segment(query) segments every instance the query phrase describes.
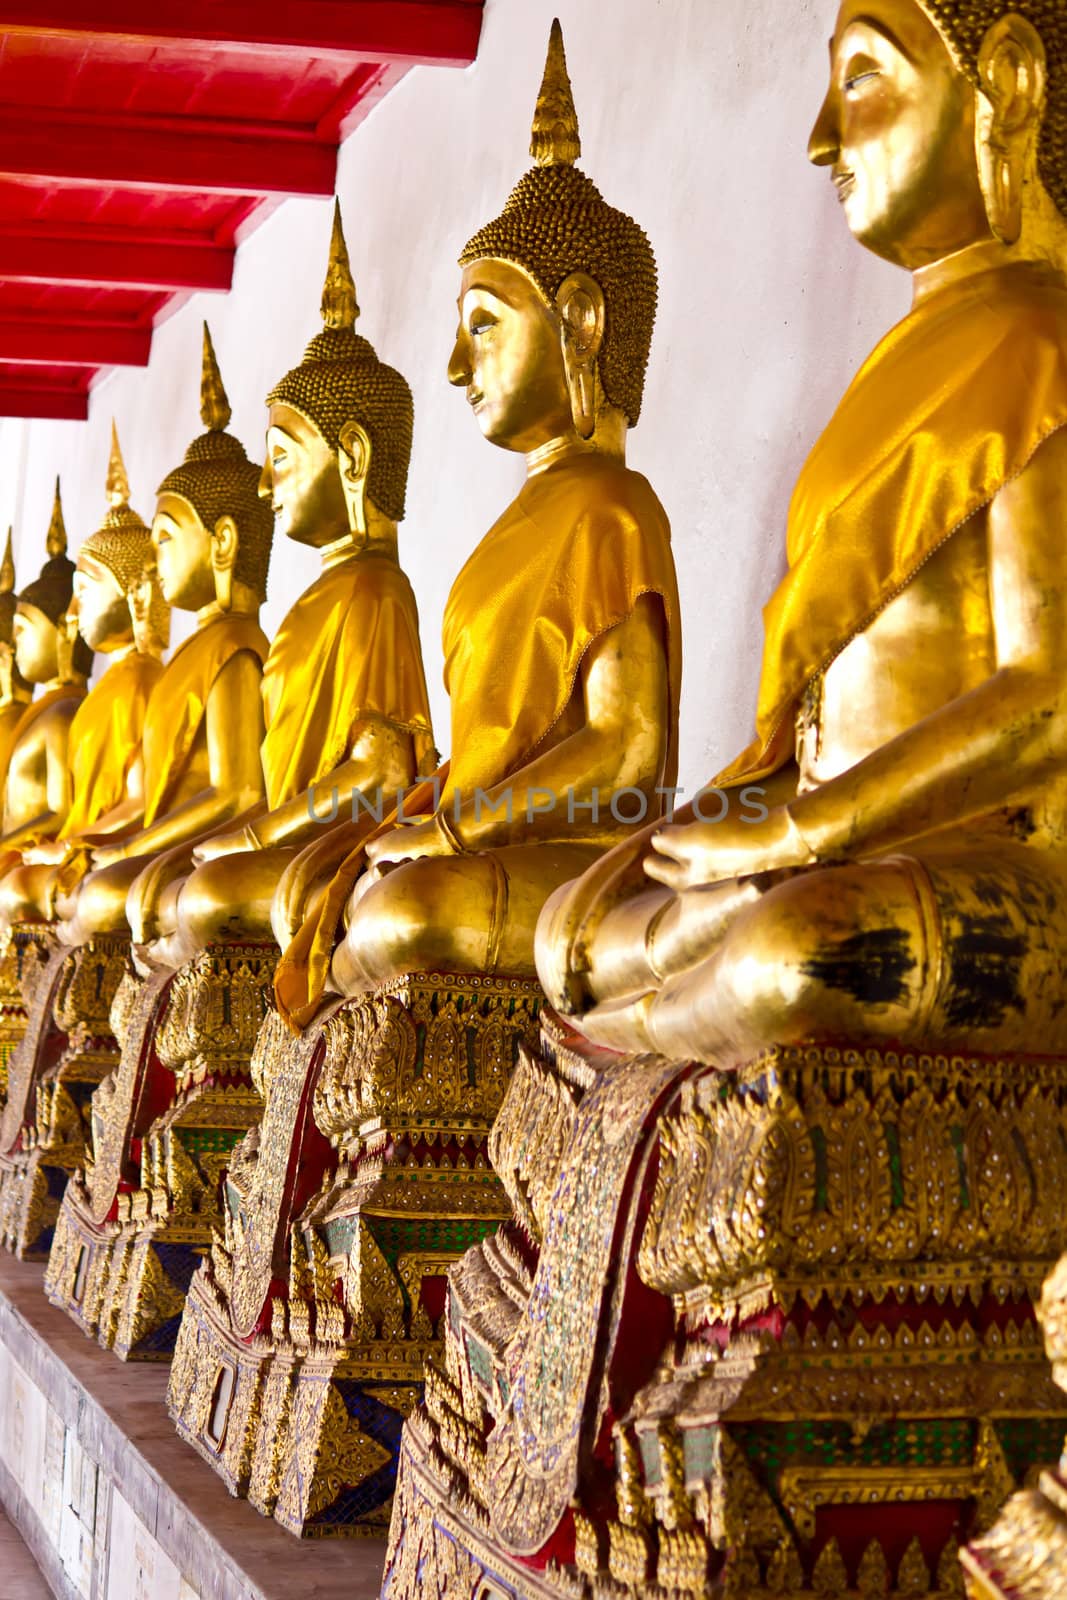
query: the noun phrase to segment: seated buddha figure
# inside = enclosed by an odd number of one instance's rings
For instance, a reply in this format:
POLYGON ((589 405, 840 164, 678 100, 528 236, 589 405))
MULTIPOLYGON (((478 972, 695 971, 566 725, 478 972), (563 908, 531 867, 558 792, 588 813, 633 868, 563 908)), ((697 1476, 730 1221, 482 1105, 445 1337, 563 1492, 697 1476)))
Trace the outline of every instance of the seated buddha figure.
POLYGON ((682 816, 607 857, 545 906, 538 932, 538 970, 551 1001, 604 1046, 730 1065, 769 1044, 823 1039, 930 1040, 983 1052, 1067 1048, 1063 963, 1067 942, 1067 553, 1062 536, 1067 469, 1067 10, 1031 0, 844 0, 832 39, 830 87, 810 140, 810 159, 829 170, 851 230, 861 244, 914 275, 914 307, 863 365, 801 473, 788 515, 788 574, 768 605, 755 741, 682 816), (756 821, 736 792, 742 784, 762 787, 756 821))
POLYGON ((272 535, 272 515, 258 495, 259 472, 235 437, 225 431, 231 413, 206 325, 200 412, 207 431, 191 443, 184 462, 161 483, 151 537, 162 595, 168 605, 196 613, 196 629, 177 649, 154 685, 145 711, 141 746, 142 794, 135 817, 117 835, 94 848, 93 869, 76 888, 59 896, 60 936, 70 944, 83 944, 94 935, 126 930, 126 897, 131 884, 153 855, 216 829, 261 800, 263 790, 258 748, 262 732, 260 677, 268 645, 257 618, 265 594, 272 535))
POLYGON ((47 559, 38 578, 18 594, 13 625, 14 667, 25 682, 41 686, 42 692, 25 708, 11 736, 4 795, 0 856, 15 866, 24 843, 56 836, 70 809, 69 735, 74 717, 84 699, 92 661, 91 649, 64 622, 73 599, 74 564, 69 560, 58 478, 53 513, 46 540, 47 559))
POLYGON ((636 222, 610 206, 574 163, 581 149, 559 26, 554 31, 533 127, 534 168, 516 186, 501 216, 477 233, 462 251, 458 334, 449 367, 449 381, 463 389, 485 438, 526 458, 526 485, 474 550, 452 587, 444 617, 445 679, 451 702, 452 760, 425 795, 406 798, 402 820, 351 854, 283 957, 275 986, 283 1011, 303 1025, 314 1015, 326 987, 353 996, 393 977, 427 972, 533 975, 533 931, 544 897, 628 831, 608 804, 623 787, 634 792, 618 814, 658 806, 657 787, 673 780, 680 663, 676 580, 665 513, 647 481, 624 464, 626 429, 637 423, 654 318, 657 275, 650 245, 636 222), (348 928, 330 959, 342 915, 348 928))
POLYGON ((131 924, 138 942, 155 939, 150 955, 157 965, 178 965, 213 943, 272 940, 272 906, 279 879, 302 845, 323 834, 322 816, 351 817, 353 790, 372 797, 393 795, 435 763, 414 593, 399 563, 397 526, 403 515, 413 424, 413 400, 403 376, 379 360, 369 342, 355 333, 358 305, 337 206, 322 311, 324 326, 298 366, 284 376, 268 396, 267 460, 259 490, 287 537, 318 552, 322 571, 285 617, 271 646, 261 682, 266 732, 261 751, 267 797, 255 811, 195 847, 196 870, 167 886, 168 875, 193 863, 176 852, 147 869, 130 892, 131 924))
POLYGON ((114 425, 106 489, 109 508, 100 527, 80 546, 75 565, 71 615, 87 648, 108 657, 107 669, 76 710, 69 732, 70 808, 55 837, 22 848, 22 863, 0 880, 0 921, 47 921, 54 915, 56 891, 75 886, 88 859, 88 842, 139 821, 143 803, 142 734, 148 698, 162 671, 161 654, 166 642, 167 612, 156 587, 151 603, 148 636, 137 640, 130 602, 151 552, 150 531, 129 504, 129 485, 114 425))
POLYGON ((17 601, 15 593, 16 577, 12 549, 12 530, 9 529, 3 559, 0 563, 0 793, 2 789, 15 730, 31 699, 33 689, 22 677, 15 665, 13 643, 13 625, 17 601))

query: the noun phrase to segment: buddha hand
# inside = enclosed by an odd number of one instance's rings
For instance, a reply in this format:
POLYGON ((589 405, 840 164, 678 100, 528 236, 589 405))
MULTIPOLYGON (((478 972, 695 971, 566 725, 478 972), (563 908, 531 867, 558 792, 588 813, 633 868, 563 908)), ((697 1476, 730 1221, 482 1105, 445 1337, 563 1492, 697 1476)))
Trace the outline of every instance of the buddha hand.
POLYGON ((449 833, 442 830, 436 816, 427 819, 401 824, 369 842, 366 849, 368 864, 379 878, 392 868, 405 862, 427 856, 457 854, 456 843, 449 833))
POLYGON ((252 827, 246 826, 236 830, 220 833, 204 840, 194 848, 192 853, 194 864, 199 866, 222 857, 251 852, 261 847, 252 827))
POLYGON ((771 809, 763 820, 747 820, 730 812, 720 821, 696 821, 664 827, 651 836, 652 851, 644 863, 647 875, 677 892, 701 885, 810 865, 816 858, 794 824, 786 806, 771 809))
POLYGON ((22 853, 22 857, 24 865, 60 865, 65 861, 72 848, 71 841, 59 839, 42 841, 25 849, 22 853))
POLYGON ((126 858, 127 852, 125 846, 121 844, 117 844, 93 848, 92 861, 93 870, 101 870, 111 866, 126 858))

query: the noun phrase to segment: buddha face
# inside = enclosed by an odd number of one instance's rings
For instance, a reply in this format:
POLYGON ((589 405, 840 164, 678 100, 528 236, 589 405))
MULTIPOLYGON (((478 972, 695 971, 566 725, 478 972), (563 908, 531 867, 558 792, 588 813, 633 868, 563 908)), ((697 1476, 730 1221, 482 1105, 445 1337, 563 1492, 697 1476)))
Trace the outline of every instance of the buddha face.
POLYGON ((45 683, 57 675, 57 628, 48 617, 34 605, 20 601, 17 606, 13 627, 13 637, 16 666, 23 678, 32 683, 45 683))
POLYGON ((852 233, 865 246, 888 261, 914 270, 991 236, 980 184, 975 139, 975 90, 957 67, 939 32, 915 0, 843 0, 831 46, 831 84, 811 137, 809 155, 816 164, 829 166, 852 233))
POLYGON ((546 301, 530 277, 518 266, 497 260, 474 261, 464 269, 459 301, 460 323, 448 371, 450 383, 464 387, 484 437, 505 449, 528 452, 573 432, 573 421, 562 345, 559 314, 546 301))
POLYGON ((112 652, 131 641, 131 620, 128 602, 113 572, 88 551, 79 552, 73 581, 74 601, 77 612, 79 633, 92 651, 112 652))
POLYGON ((168 603, 181 609, 197 611, 212 603, 216 596, 212 559, 211 536, 190 503, 181 496, 168 492, 159 497, 151 532, 161 590, 168 603))
POLYGON ((277 402, 271 406, 267 434, 267 456, 260 482, 260 496, 269 499, 278 524, 286 537, 317 549, 343 537, 349 530, 347 508, 338 466, 338 457, 315 426, 290 406, 277 402))

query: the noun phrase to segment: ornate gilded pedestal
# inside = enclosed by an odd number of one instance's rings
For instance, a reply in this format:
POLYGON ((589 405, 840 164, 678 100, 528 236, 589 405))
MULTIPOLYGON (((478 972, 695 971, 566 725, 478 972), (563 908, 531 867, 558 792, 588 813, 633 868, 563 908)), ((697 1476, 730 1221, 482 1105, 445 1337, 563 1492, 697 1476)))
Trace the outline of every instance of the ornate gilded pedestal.
POLYGON ((50 928, 36 925, 15 931, 14 944, 22 953, 22 983, 26 1012, 24 1031, 8 1062, 8 1093, 0 1134, 0 1240, 21 1259, 46 1257, 69 1176, 84 1163, 90 1098, 117 1061, 118 1048, 109 1019, 110 1005, 128 963, 128 941, 105 935, 73 951, 58 945, 50 928))
POLYGON ((8 1072, 14 1051, 26 1029, 26 1000, 23 984, 34 984, 38 968, 48 957, 48 945, 44 928, 16 928, 6 937, 0 952, 0 1101, 5 1101, 8 1090, 8 1072))
POLYGON ((6 1100, 9 1060, 22 1035, 25 1027, 26 1011, 18 981, 18 957, 13 940, 0 955, 0 1101, 6 1100))
POLYGON ((236 1142, 258 1121, 263 1104, 250 1078, 250 1059, 266 1006, 276 954, 273 948, 258 946, 213 947, 176 974, 129 980, 116 1002, 123 1045, 119 1067, 93 1098, 93 1147, 85 1178, 71 1184, 59 1218, 45 1282, 49 1297, 68 1311, 90 1335, 124 1359, 170 1359, 187 1288, 218 1221, 221 1177, 236 1142))
MULTIPOLYGON (((1067 1448, 1058 1466, 1043 1470, 1033 1468, 1026 1479, 1032 1486, 1013 1496, 991 1530, 961 1553, 970 1600, 1050 1600, 1067 1593, 1067 1448)), ((1067 1385, 1067 1262, 1065 1256, 1045 1284, 1039 1314, 1044 1329, 1046 1349, 1057 1384, 1067 1385)))
POLYGON ((548 1017, 543 1052, 524 1057, 493 1134, 492 1157, 521 1219, 468 1253, 450 1277, 445 1360, 406 1427, 383 1594, 394 1600, 436 1591, 518 1596, 893 1596, 962 1594, 958 1545, 991 1520, 1030 1462, 1058 1451, 1067 1413, 1042 1351, 1033 1312, 1042 1280, 1067 1238, 1061 1194, 1067 1175, 1067 1061, 965 1058, 832 1048, 774 1049, 730 1076, 702 1067, 592 1052, 548 1017))
POLYGON ((267 1021, 257 1052, 257 1070, 267 1100, 262 1126, 240 1146, 227 1179, 225 1224, 188 1295, 167 1400, 180 1432, 217 1470, 231 1489, 299 1535, 380 1534, 388 1523, 402 1423, 419 1398, 426 1359, 439 1354, 447 1268, 509 1215, 508 1200, 490 1168, 486 1143, 521 1044, 535 1040, 541 995, 536 983, 519 980, 430 976, 394 980, 367 997, 339 1003, 297 1042, 276 1016, 267 1021))

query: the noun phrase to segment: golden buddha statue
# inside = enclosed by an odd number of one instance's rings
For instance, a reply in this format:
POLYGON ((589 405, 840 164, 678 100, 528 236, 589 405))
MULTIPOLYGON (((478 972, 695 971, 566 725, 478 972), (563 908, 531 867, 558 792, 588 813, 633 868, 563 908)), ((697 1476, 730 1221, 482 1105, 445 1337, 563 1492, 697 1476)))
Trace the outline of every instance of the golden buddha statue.
POLYGON ((146 635, 136 640, 130 595, 139 583, 151 548, 150 531, 129 503, 129 485, 114 424, 106 487, 108 510, 102 524, 80 547, 75 565, 72 604, 67 613, 88 649, 108 657, 108 669, 77 709, 69 733, 71 805, 55 838, 23 846, 21 864, 0 881, 0 919, 8 923, 51 919, 57 889, 72 890, 87 862, 89 842, 133 826, 140 820, 143 797, 142 733, 148 699, 162 671, 161 658, 167 635, 167 610, 156 588, 149 607, 150 619, 146 635))
MULTIPOLYGON (((860 242, 915 274, 915 308, 865 363, 804 468, 789 511, 789 574, 768 607, 756 742, 685 813, 618 846, 547 902, 536 933, 537 968, 550 1001, 539 1048, 522 1051, 489 1146, 517 1220, 470 1249, 450 1274, 445 1350, 405 1428, 384 1589, 395 1600, 441 1591, 618 1595, 959 1595, 961 1544, 988 1526, 1030 1465, 1061 1449, 1067 1406, 1041 1349, 1034 1315, 1042 1280, 1067 1243, 1063 952, 1067 938, 1067 794, 1061 745, 1065 567, 1059 523, 1067 471, 1067 115, 1067 11, 1058 0, 843 0, 832 40, 830 88, 810 141, 860 242)), ((1036 1578, 1046 1525, 1024 1497, 1016 1573, 1036 1578)))
MULTIPOLYGON (((261 677, 268 646, 257 619, 265 595, 274 517, 259 493, 260 469, 248 459, 239 441, 225 430, 231 413, 208 330, 205 324, 200 412, 207 431, 192 442, 181 465, 161 483, 150 537, 159 587, 168 604, 196 613, 196 630, 175 650, 147 701, 142 740, 142 820, 93 845, 93 868, 76 890, 59 896, 59 937, 81 950, 119 941, 129 956, 128 896, 135 880, 151 865, 164 882, 179 873, 193 843, 252 810, 263 799, 261 677)), ((109 1074, 97 1083, 89 1105, 79 1108, 86 1147, 81 1176, 67 1184, 56 1221, 45 1288, 107 1346, 115 1343, 118 1306, 109 1308, 106 1327, 89 1318, 82 1302, 83 1276, 75 1272, 76 1296, 62 1281, 64 1241, 77 1237, 97 1288, 109 1275, 120 1189, 129 1213, 143 1133, 150 1118, 144 1102, 158 1109, 173 1099, 174 1081, 165 1044, 174 974, 168 971, 144 977, 127 964, 109 1016, 115 1049, 109 1074)), ((151 627, 151 581, 142 564, 134 576, 131 619, 138 637, 151 627)), ((221 1063, 228 1018, 219 1016, 214 1035, 221 1063)), ((227 1068, 218 1066, 220 1098, 227 1099, 227 1068)), ((255 1103, 250 1090, 230 1097, 255 1103)), ((237 1000, 238 1029, 245 1012, 237 1000)))
POLYGON ((533 931, 544 897, 628 832, 625 815, 660 813, 660 786, 674 781, 680 660, 677 590, 666 515, 645 479, 625 466, 625 431, 638 420, 655 310, 656 272, 649 241, 634 221, 606 204, 591 181, 573 165, 581 147, 559 26, 555 26, 530 144, 536 164, 513 191, 501 216, 474 235, 461 254, 460 324, 447 375, 463 390, 486 439, 526 457, 527 484, 471 555, 452 588, 444 618, 445 677, 451 700, 452 757, 432 796, 412 796, 404 803, 407 822, 354 849, 283 959, 276 988, 282 1008, 300 1024, 313 1017, 326 987, 350 996, 401 974, 432 971, 533 976, 533 931), (613 803, 622 788, 632 792, 629 812, 613 803), (342 911, 349 925, 330 963, 342 911))
POLYGON ((68 760, 70 727, 84 697, 93 660, 90 649, 79 639, 67 650, 61 635, 62 621, 72 602, 74 565, 68 558, 59 482, 57 478, 52 518, 46 539, 47 559, 39 577, 18 594, 13 625, 15 667, 25 682, 41 686, 43 692, 25 708, 13 732, 7 766, 0 851, 14 863, 15 853, 31 840, 55 836, 64 823, 72 800, 68 760))
POLYGON ((16 579, 12 548, 13 530, 9 528, 3 557, 0 563, 0 792, 6 780, 7 766, 15 730, 32 696, 31 686, 24 680, 15 665, 13 643, 13 627, 16 605, 15 587, 16 579))
MULTIPOLYGON (((131 893, 135 939, 153 940, 152 960, 176 966, 212 943, 271 940, 274 891, 301 846, 323 834, 323 815, 351 816, 354 792, 391 810, 396 792, 433 768, 435 761, 414 594, 398 559, 398 525, 403 515, 413 424, 413 404, 407 384, 354 330, 359 311, 337 204, 322 309, 323 331, 310 343, 302 363, 284 376, 268 397, 267 459, 259 489, 289 539, 319 552, 322 572, 286 615, 272 644, 263 672, 265 802, 232 830, 224 830, 194 847, 195 871, 160 895, 161 874, 152 867, 131 893)), ((286 943, 302 916, 309 885, 296 894, 290 877, 279 943, 286 943)))
POLYGON ((135 623, 132 607, 151 548, 150 531, 129 504, 129 485, 114 425, 106 486, 108 510, 100 527, 81 545, 73 575, 73 598, 57 632, 58 677, 69 677, 74 650, 99 650, 110 664, 78 707, 69 728, 70 807, 55 837, 27 838, 20 863, 0 879, 0 920, 15 933, 15 949, 31 940, 46 958, 36 969, 23 961, 22 989, 28 1020, 18 1048, 11 1058, 8 1102, 0 1129, 0 1239, 22 1257, 47 1254, 61 1194, 70 1172, 82 1163, 90 1095, 116 1061, 118 1049, 109 1024, 110 1005, 128 962, 128 934, 104 934, 70 950, 59 942, 52 927, 57 895, 70 896, 86 870, 94 841, 137 825, 143 809, 142 737, 149 697, 160 676, 169 615, 157 588, 147 597, 145 628, 135 623))
POLYGON ((225 431, 231 413, 206 324, 200 412, 207 431, 191 443, 184 462, 161 483, 151 536, 163 598, 169 605, 196 613, 196 630, 176 651, 153 688, 144 717, 140 812, 115 837, 94 847, 93 869, 76 890, 60 897, 61 935, 68 943, 82 943, 95 934, 127 929, 126 898, 131 885, 153 857, 213 831, 262 800, 260 678, 268 644, 257 619, 265 594, 272 535, 272 516, 258 495, 259 473, 236 438, 225 431))
POLYGON ((554 27, 534 124, 534 166, 499 217, 463 250, 459 332, 449 368, 490 442, 526 456, 527 484, 471 556, 452 588, 444 621, 446 680, 452 704, 452 759, 369 839, 366 817, 314 842, 288 867, 279 898, 299 872, 310 879, 354 835, 355 846, 280 963, 274 991, 290 1018, 305 1025, 299 1041, 272 1015, 261 1030, 252 1069, 266 1099, 261 1124, 235 1151, 225 1178, 223 1222, 186 1298, 167 1400, 179 1428, 231 1487, 295 1534, 383 1530, 392 1493, 398 1423, 419 1397, 425 1364, 439 1352, 447 1265, 509 1215, 509 1200, 488 1166, 488 1136, 521 1046, 535 1044, 541 995, 532 970, 534 920, 545 894, 625 831, 624 815, 659 805, 658 785, 673 780, 679 673, 678 602, 666 517, 648 482, 623 464, 625 430, 638 419, 656 298, 652 248, 636 223, 609 207, 574 163, 579 139, 559 27, 554 27), (233 1373, 207 1408, 199 1373, 233 1373), (610 806, 619 785, 631 786, 630 808, 610 806), (348 935, 332 954, 347 901, 348 935), (322 1005, 332 955, 334 998, 322 1005))
MULTIPOLYGON (((12 548, 13 530, 9 529, 3 559, 0 563, 0 795, 5 787, 7 766, 15 731, 32 696, 32 688, 22 677, 15 664, 13 645, 13 625, 16 605, 15 588, 16 579, 12 548)), ((6 1094, 8 1061, 24 1030, 26 1011, 19 983, 21 965, 20 952, 12 942, 4 941, 0 953, 0 1100, 6 1094)))
POLYGON ((109 1209, 113 1190, 99 1173, 123 1171, 125 1191, 115 1199, 120 1231, 100 1234, 72 1205, 62 1225, 49 1287, 87 1326, 126 1359, 170 1349, 185 1288, 217 1225, 221 1173, 239 1136, 258 1127, 266 1084, 251 1068, 279 953, 272 935, 272 904, 280 878, 305 840, 330 831, 316 820, 332 810, 349 815, 354 791, 382 808, 435 761, 414 594, 398 560, 397 524, 403 517, 414 407, 407 383, 354 331, 358 308, 338 207, 335 211, 321 332, 269 395, 268 457, 258 492, 289 537, 321 553, 321 573, 286 615, 268 654, 262 681, 264 802, 205 840, 161 853, 135 881, 126 900, 139 970, 154 969, 147 991, 160 999, 127 1037, 122 1069, 94 1109, 101 1132, 93 1150, 111 1145, 125 1152, 122 1163, 95 1160, 91 1196, 96 1215, 109 1209), (74 1293, 77 1251, 87 1238, 97 1276, 103 1252, 131 1265, 108 1277, 117 1297, 90 1310, 74 1293), (139 1121, 136 1070, 146 1032, 168 1076, 151 1090, 152 1119, 139 1121))
POLYGON ((1067 31, 1059 6, 984 0, 845 0, 833 36, 831 85, 811 138, 810 159, 829 169, 853 235, 878 255, 913 272, 915 306, 864 365, 809 459, 793 495, 787 535, 790 571, 768 606, 755 742, 676 823, 625 845, 546 905, 538 932, 538 969, 550 999, 600 1045, 729 1064, 767 1043, 838 1037, 940 1042, 991 1051, 1067 1045, 1061 958, 1067 942, 1067 785, 1058 741, 1063 689, 1061 605, 1067 586, 1059 529, 1067 455, 1067 194, 1062 171, 1067 31))

